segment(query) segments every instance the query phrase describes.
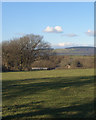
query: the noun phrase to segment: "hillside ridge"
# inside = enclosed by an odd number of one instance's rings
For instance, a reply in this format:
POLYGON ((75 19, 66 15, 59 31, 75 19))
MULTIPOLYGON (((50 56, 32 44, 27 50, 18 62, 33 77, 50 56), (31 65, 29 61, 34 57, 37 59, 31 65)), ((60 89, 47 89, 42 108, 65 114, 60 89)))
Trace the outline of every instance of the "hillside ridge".
POLYGON ((70 47, 59 49, 54 49, 54 53, 55 51, 57 55, 94 55, 94 47, 88 46, 89 47, 81 46, 78 46, 74 47, 70 47))

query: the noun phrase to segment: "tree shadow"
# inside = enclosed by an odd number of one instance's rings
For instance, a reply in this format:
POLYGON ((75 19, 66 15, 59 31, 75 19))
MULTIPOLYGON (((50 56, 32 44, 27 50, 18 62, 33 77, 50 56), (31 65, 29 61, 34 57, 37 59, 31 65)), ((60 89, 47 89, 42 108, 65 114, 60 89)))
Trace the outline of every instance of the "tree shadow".
POLYGON ((56 77, 48 78, 41 78, 25 79, 21 80, 7 81, 3 81, 2 87, 3 95, 4 98, 5 93, 4 94, 5 91, 9 91, 7 95, 5 97, 7 99, 12 99, 12 97, 16 97, 17 96, 18 98, 18 94, 20 96, 26 95, 30 95, 31 93, 31 95, 40 93, 41 92, 49 90, 53 90, 54 88, 54 90, 66 87, 80 87, 84 85, 86 85, 92 83, 93 83, 94 79, 94 77, 92 76, 83 77, 85 76, 81 77, 58 77, 54 78, 56 77), (39 80, 39 82, 34 82, 38 80, 39 80), (43 82, 40 81, 44 80, 43 81, 43 82))
MULTIPOLYGON (((41 78, 25 79, 21 80, 7 81, 3 81, 3 100, 7 100, 16 99, 16 97, 20 96, 21 97, 28 95, 33 95, 41 93, 45 91, 52 90, 58 90, 67 87, 77 87, 77 88, 85 85, 92 84, 93 84, 94 80, 94 76, 84 76, 80 77, 59 77, 45 78, 41 78), (6 91, 8 91, 8 94, 6 94, 6 91), (43 82, 40 81, 44 80, 43 81, 43 82)), ((3 119, 7 120, 20 120, 18 119, 22 120, 26 118, 26 119, 30 120, 32 116, 33 118, 38 115, 40 116, 45 115, 50 115, 52 119, 53 118, 79 118, 94 117, 94 109, 93 111, 94 106, 94 102, 86 103, 87 104, 82 104, 76 105, 78 104, 74 103, 71 105, 67 107, 62 107, 58 108, 44 107, 42 103, 46 101, 35 101, 37 102, 33 102, 26 104, 10 106, 3 106, 7 108, 8 108, 9 112, 12 109, 14 109, 14 113, 17 111, 15 110, 22 109, 20 108, 27 110, 25 109, 29 109, 29 111, 28 113, 24 113, 9 115, 5 117, 3 117, 3 119)))
MULTIPOLYGON (((51 116, 47 118, 56 118, 54 119, 59 118, 57 119, 64 118, 62 119, 67 118, 88 118, 86 119, 90 118, 93 119, 91 118, 95 118, 94 110, 93 107, 94 103, 92 101, 90 102, 85 104, 73 105, 67 107, 55 108, 47 107, 47 108, 40 105, 37 105, 38 101, 37 103, 32 103, 21 105, 14 106, 15 110, 16 109, 23 107, 22 108, 24 107, 25 110, 27 108, 25 107, 31 106, 30 112, 17 114, 9 115, 5 117, 3 117, 3 120, 22 120, 24 117, 24 120, 30 120, 30 118, 33 119, 31 118, 35 118, 35 116, 49 115, 51 116)), ((43 101, 38 102, 41 103, 45 101, 43 101)), ((10 107, 12 107, 11 105, 10 107)), ((38 118, 39 120, 39 117, 38 118)))

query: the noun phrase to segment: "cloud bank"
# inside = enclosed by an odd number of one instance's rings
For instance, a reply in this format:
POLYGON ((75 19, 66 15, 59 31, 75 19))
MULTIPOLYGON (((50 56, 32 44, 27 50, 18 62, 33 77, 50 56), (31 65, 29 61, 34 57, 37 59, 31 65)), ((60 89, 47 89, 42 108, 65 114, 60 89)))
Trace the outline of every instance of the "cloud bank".
POLYGON ((51 33, 62 33, 63 31, 62 27, 61 26, 57 26, 53 27, 47 26, 44 30, 44 32, 51 33))
POLYGON ((79 35, 72 33, 70 34, 64 34, 63 36, 71 37, 75 37, 79 35))
POLYGON ((51 45, 55 48, 64 48, 71 47, 84 46, 92 46, 94 45, 86 44, 78 44, 70 42, 61 42, 63 43, 53 44, 51 45))
POLYGON ((86 35, 91 36, 96 36, 96 31, 93 31, 89 29, 87 30, 89 31, 85 32, 86 35))
POLYGON ((59 48, 60 47, 71 46, 74 44, 69 42, 65 42, 63 43, 58 43, 59 48))
POLYGON ((64 48, 68 47, 77 46, 77 44, 69 42, 61 42, 63 43, 53 44, 51 45, 55 48, 64 48))

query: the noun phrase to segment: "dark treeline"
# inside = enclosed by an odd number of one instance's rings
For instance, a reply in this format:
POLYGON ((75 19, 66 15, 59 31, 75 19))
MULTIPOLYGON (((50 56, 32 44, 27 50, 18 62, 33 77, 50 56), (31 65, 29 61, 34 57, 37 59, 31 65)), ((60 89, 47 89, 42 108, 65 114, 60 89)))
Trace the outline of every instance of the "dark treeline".
POLYGON ((94 57, 90 56, 70 56, 56 55, 56 53, 54 53, 52 48, 51 48, 49 43, 43 41, 43 37, 42 36, 30 34, 19 38, 8 41, 4 41, 2 44, 2 71, 28 71, 32 70, 32 67, 42 67, 53 68, 60 69, 65 68, 63 69, 70 68, 93 68, 94 66, 94 57))

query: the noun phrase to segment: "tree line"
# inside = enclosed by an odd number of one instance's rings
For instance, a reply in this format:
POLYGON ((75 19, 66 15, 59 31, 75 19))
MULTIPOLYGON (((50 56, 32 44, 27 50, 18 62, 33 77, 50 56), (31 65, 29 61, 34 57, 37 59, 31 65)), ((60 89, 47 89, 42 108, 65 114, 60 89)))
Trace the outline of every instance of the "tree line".
POLYGON ((26 70, 31 70, 31 65, 34 61, 42 59, 48 59, 49 57, 52 53, 52 49, 49 43, 48 43, 44 41, 42 36, 38 35, 29 34, 31 35, 27 35, 22 37, 7 41, 2 42, 2 71, 19 70, 19 71, 26 70))

